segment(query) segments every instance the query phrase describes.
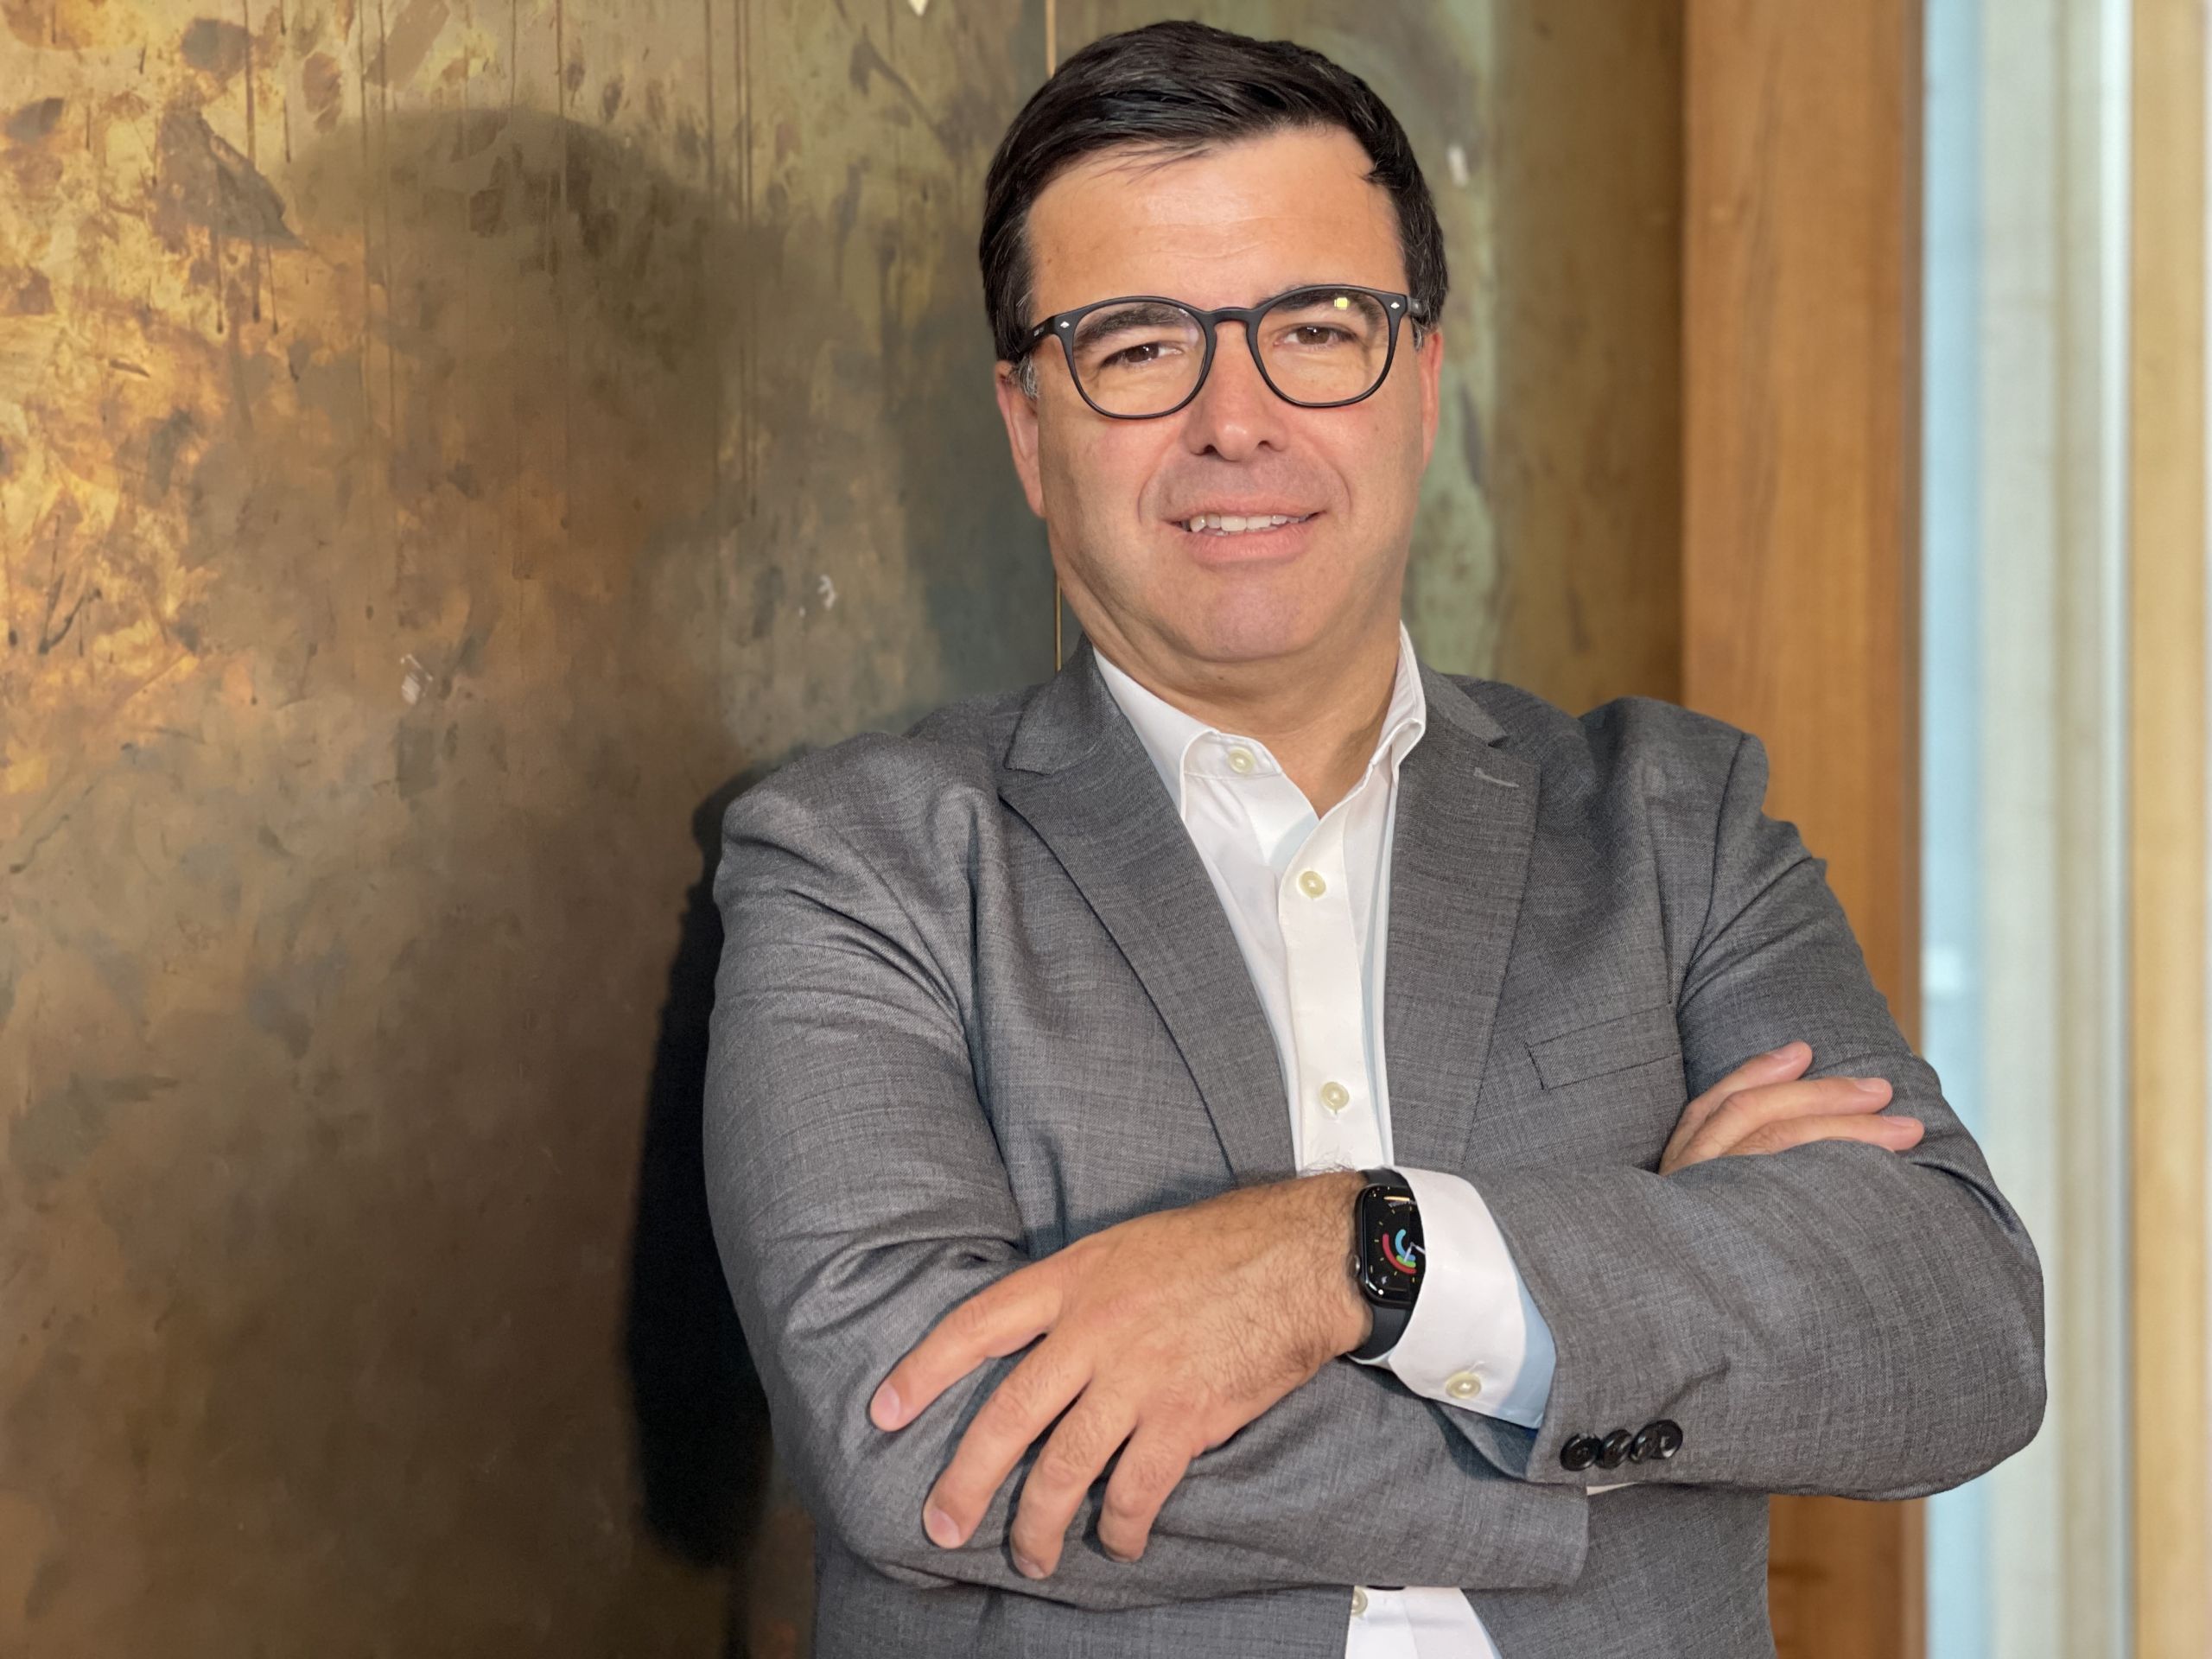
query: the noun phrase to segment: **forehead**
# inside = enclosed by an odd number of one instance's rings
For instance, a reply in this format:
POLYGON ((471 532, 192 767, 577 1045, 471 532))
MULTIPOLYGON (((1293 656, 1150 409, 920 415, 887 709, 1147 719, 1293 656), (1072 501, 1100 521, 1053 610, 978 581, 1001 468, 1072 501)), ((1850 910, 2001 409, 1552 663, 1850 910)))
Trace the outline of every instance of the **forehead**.
POLYGON ((1384 190, 1364 177, 1372 165, 1356 138, 1340 128, 1276 132, 1171 159, 1127 148, 1092 155, 1057 177, 1039 194, 1026 229, 1033 275, 1033 318, 1122 294, 1159 293, 1207 307, 1244 303, 1306 282, 1349 282, 1400 290, 1406 281, 1394 206, 1384 190))

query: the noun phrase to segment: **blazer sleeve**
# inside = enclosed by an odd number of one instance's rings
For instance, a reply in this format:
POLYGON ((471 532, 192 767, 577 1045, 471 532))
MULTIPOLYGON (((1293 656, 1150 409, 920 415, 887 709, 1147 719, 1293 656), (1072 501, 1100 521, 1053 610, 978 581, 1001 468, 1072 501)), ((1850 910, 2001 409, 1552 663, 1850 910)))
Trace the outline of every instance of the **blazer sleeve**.
POLYGON ((1844 1141, 1707 1161, 1664 1177, 1637 1167, 1533 1169, 1486 1179, 1483 1191, 1555 1339, 1556 1364, 1541 1428, 1534 1434, 1461 1413, 1454 1419, 1501 1467, 1537 1484, 1589 1486, 1632 1479, 1871 1498, 1907 1498, 1949 1487, 1988 1469, 2031 1440, 2044 1409, 2042 1281, 2033 1245, 1927 1064, 1910 1049, 1871 976, 1840 905, 1794 826, 1764 815, 1767 760, 1758 739, 1737 732, 1707 845, 1660 846, 1661 880, 1704 888, 1703 920, 1681 977, 1676 1011, 1688 1088, 1693 1098, 1749 1058, 1801 1038, 1813 1049, 1807 1077, 1878 1075, 1894 1085, 1889 1111, 1923 1122, 1925 1137, 1906 1154, 1844 1141), (1662 1420, 1679 1425, 1681 1447, 1672 1459, 1570 1471, 1560 1456, 1568 1441, 1662 1420))
POLYGON ((1055 1575, 1034 1583, 1014 1570, 1006 1541, 1019 1469, 966 1546, 946 1551, 923 1534, 922 1503, 969 1418, 1014 1358, 987 1363, 902 1430, 886 1434, 867 1420, 867 1401, 892 1366, 945 1312, 1025 1261, 1024 1230, 972 1068, 965 1022, 990 1017, 974 998, 967 931, 973 849, 956 844, 958 804, 917 800, 894 844, 880 834, 885 815, 926 787, 880 766, 864 791, 820 789, 821 773, 804 762, 752 788, 728 809, 714 892, 724 922, 704 1103, 704 1148, 710 1208, 728 1281, 768 1397, 779 1453, 817 1522, 881 1573, 910 1585, 975 1584, 1090 1608, 1122 1608, 1297 1586, 1424 1583, 1506 1588, 1569 1583, 1582 1567, 1586 1498, 1503 1477, 1430 1404, 1366 1368, 1334 1363, 1226 1443, 1198 1458, 1163 1509, 1144 1558, 1116 1564, 1096 1548, 1095 1487, 1055 1575), (910 843, 918 832, 935 838, 920 858, 910 843), (824 796, 867 804, 828 811, 824 796))

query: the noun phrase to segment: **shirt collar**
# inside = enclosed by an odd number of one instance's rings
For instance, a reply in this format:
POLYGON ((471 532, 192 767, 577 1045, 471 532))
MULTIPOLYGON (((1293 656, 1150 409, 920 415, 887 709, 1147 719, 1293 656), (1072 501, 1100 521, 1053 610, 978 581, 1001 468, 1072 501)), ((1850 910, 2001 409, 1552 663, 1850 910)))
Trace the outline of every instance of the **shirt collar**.
MULTIPOLYGON (((1250 777, 1280 773, 1281 766, 1258 741, 1224 732, 1166 702, 1095 649, 1092 653, 1107 686, 1139 737, 1166 787, 1179 817, 1183 809, 1186 770, 1231 778, 1240 776, 1220 758, 1232 744, 1250 748, 1255 761, 1250 777)), ((1387 759, 1394 779, 1402 759, 1425 731, 1427 704, 1418 663, 1408 628, 1400 621, 1398 660, 1393 690, 1370 768, 1387 759)))

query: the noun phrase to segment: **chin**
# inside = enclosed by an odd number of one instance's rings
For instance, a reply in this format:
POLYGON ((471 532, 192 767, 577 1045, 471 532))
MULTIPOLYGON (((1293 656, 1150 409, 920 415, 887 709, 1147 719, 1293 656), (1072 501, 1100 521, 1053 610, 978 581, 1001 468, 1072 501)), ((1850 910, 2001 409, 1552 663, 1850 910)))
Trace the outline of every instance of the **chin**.
POLYGON ((1260 612, 1228 605, 1206 612, 1184 612, 1186 620, 1179 629, 1192 653, 1205 660, 1224 663, 1262 661, 1299 653, 1327 634, 1326 616, 1285 615, 1274 607, 1260 612))

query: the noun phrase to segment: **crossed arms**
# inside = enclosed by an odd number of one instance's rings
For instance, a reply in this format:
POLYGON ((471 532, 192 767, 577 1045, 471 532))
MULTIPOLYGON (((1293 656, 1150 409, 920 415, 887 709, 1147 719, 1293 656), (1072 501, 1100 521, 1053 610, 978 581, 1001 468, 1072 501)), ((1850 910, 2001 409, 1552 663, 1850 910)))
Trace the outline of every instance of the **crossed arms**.
MULTIPOLYGON (((1664 1167, 1516 1171, 1481 1187, 1558 1348, 1543 1422, 1533 1431, 1415 1396, 1389 1376, 1332 1359, 1360 1340, 1363 1315, 1342 1274, 1350 1199, 1332 1234, 1327 1176, 1226 1195, 1195 1225, 1251 1224, 1213 1297, 1148 1298, 1143 1265, 1193 1211, 1139 1217, 1034 1263, 969 1063, 962 956, 942 919, 963 913, 964 849, 946 849, 936 892, 892 891, 867 841, 897 826, 842 823, 823 807, 817 765, 907 765, 892 745, 815 757, 753 789, 730 809, 715 892, 727 925, 706 1103, 709 1192, 728 1271, 790 1468, 817 1517, 879 1570, 917 1585, 962 1580, 1104 1609, 1305 1585, 1415 1582, 1503 1589, 1570 1583, 1581 1567, 1585 1487, 1620 1475, 1561 1466, 1567 1438, 1667 1415, 1685 1426, 1683 1452, 1637 1478, 1751 1489, 1905 1497, 1963 1480, 2025 1443, 2042 1414, 2040 1282, 2032 1250, 1974 1148, 1888 1016, 1821 873, 1789 828, 1764 817, 1764 755, 1745 738, 1715 794, 1715 878, 1676 1008, 1692 1102, 1664 1167), (1886 1082, 1896 1115, 1874 1116, 1844 1073, 1886 1082), (1810 1051, 1758 1056, 1798 1037, 1810 1051), (1092 1478, 1120 1451, 1103 1494, 1092 1478)), ((893 799, 913 779, 871 779, 871 798, 893 799)))

